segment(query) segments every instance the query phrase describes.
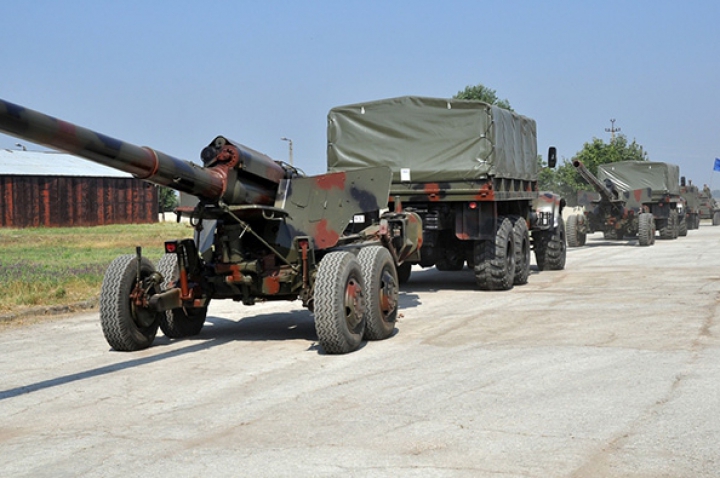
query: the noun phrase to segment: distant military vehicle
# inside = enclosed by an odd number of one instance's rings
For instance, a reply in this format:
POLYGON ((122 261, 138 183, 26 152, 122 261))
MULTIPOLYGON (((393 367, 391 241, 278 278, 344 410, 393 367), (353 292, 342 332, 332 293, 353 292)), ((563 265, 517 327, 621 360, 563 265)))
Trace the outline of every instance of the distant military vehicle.
POLYGON ((682 176, 680 182, 680 194, 684 201, 684 206, 685 220, 680 222, 679 236, 685 236, 688 230, 698 229, 700 222, 700 192, 697 186, 693 185, 691 181, 686 181, 686 177, 682 176))
MULTIPOLYGON (((538 192, 538 162, 535 121, 505 109, 477 101, 406 96, 332 108, 328 115, 328 167, 330 171, 347 171, 370 166, 390 166, 393 172, 389 206, 420 214, 423 226, 423 245, 400 266, 400 282, 409 279, 411 263, 446 271, 460 271, 466 264, 474 270, 477 287, 487 290, 506 290, 527 282, 530 269, 530 251, 534 248, 538 269, 543 270, 559 270, 565 267, 566 247, 564 226, 561 213, 565 203, 558 195, 538 192)), ((555 148, 549 148, 548 163, 552 168, 556 161, 555 148)))
POLYGON ((343 232, 354 215, 377 213, 387 205, 392 171, 384 166, 305 177, 295 168, 219 135, 200 153, 204 167, 148 148, 135 146, 0 99, 0 131, 92 160, 131 173, 138 178, 199 197, 198 206, 186 211, 195 227, 195 238, 166 241, 165 253, 156 266, 137 249, 135 254, 122 255, 112 262, 105 275, 100 296, 100 318, 105 339, 115 350, 130 351, 150 347, 159 327, 170 339, 197 335, 203 327, 210 300, 231 299, 252 306, 256 301, 301 299, 304 306, 313 311, 319 343, 327 353, 347 353, 357 348, 363 339, 378 340, 392 335, 398 310, 398 278, 396 268, 409 256, 417 255, 422 233, 419 216, 413 212, 392 211, 376 216, 377 220, 351 235, 343 232))
POLYGON ((711 219, 713 227, 714 226, 720 225, 720 204, 713 198, 712 193, 706 185, 699 193, 699 219, 711 219))
POLYGON ((680 222, 685 216, 682 208, 683 202, 680 194, 679 167, 673 164, 662 162, 640 161, 623 161, 603 164, 598 167, 598 179, 602 182, 609 181, 622 193, 646 189, 650 189, 650 198, 644 197, 639 198, 639 202, 649 211, 653 214, 657 231, 661 239, 675 239, 679 236, 680 222))
POLYGON ((601 180, 597 177, 579 160, 574 160, 572 164, 583 178, 594 188, 596 192, 586 192, 582 191, 578 193, 578 204, 584 207, 584 214, 577 214, 567 217, 566 231, 568 247, 579 247, 586 243, 587 234, 602 231, 605 239, 620 240, 627 236, 637 236, 639 245, 649 246, 655 243, 655 219, 644 204, 652 200, 651 188, 642 188, 635 190, 622 190, 616 187, 615 183, 609 179, 601 180))

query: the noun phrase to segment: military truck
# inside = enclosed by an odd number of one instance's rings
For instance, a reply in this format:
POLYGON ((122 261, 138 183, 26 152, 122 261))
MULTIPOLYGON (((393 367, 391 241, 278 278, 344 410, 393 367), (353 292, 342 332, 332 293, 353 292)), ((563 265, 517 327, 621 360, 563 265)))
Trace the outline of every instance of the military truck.
POLYGON ((682 220, 680 226, 679 235, 683 236, 687 235, 687 231, 697 229, 699 228, 700 220, 700 193, 699 189, 683 176, 680 178, 680 194, 684 202, 684 208, 685 216, 684 227, 682 220))
POLYGON ((572 163, 580 175, 594 188, 594 192, 578 191, 578 205, 583 206, 583 213, 567 217, 566 232, 568 247, 576 247, 583 246, 586 242, 587 234, 602 230, 605 240, 621 240, 626 236, 637 236, 639 246, 649 246, 655 243, 655 222, 652 214, 644 203, 652 200, 652 194, 650 188, 640 188, 636 190, 621 190, 609 179, 602 181, 589 170, 581 161, 576 159, 572 163))
POLYGON ((421 240, 420 216, 409 211, 388 211, 378 217, 378 221, 352 234, 343 233, 352 216, 377 211, 387 205, 392 174, 387 165, 306 177, 293 167, 219 135, 201 151, 202 166, 144 147, 139 147, 0 99, 0 131, 125 171, 153 184, 165 186, 199 197, 198 205, 187 211, 195 230, 194 237, 166 241, 165 254, 155 266, 139 248, 112 261, 105 275, 100 294, 100 322, 107 342, 118 351, 132 351, 150 347, 159 328, 171 339, 197 335, 204 325, 209 305, 212 300, 229 299, 251 306, 258 301, 302 299, 302 304, 313 312, 318 341, 326 353, 345 353, 355 350, 363 340, 379 340, 392 336, 398 311, 398 287, 397 266, 416 252, 421 240))
POLYGON ((706 185, 699 193, 699 219, 711 219, 713 227, 714 226, 720 225, 720 206, 717 201, 713 198, 711 190, 706 185))
POLYGON ((598 167, 598 178, 601 182, 610 181, 619 191, 628 192, 646 189, 650 189, 650 197, 641 199, 642 204, 648 212, 653 214, 655 225, 661 239, 675 239, 679 236, 680 221, 685 218, 682 209, 682 199, 680 194, 679 167, 673 164, 662 162, 640 161, 624 161, 604 164, 598 167))
MULTIPOLYGON (((506 290, 528 281, 530 266, 530 252, 533 248, 539 270, 560 270, 565 266, 566 246, 562 210, 566 202, 555 194, 538 192, 538 162, 535 121, 500 107, 477 101, 406 96, 331 108, 328 114, 328 171, 348 171, 371 166, 388 166, 393 170, 389 204, 392 209, 416 212, 423 219, 422 246, 398 268, 401 283, 409 278, 411 264, 447 271, 459 271, 466 264, 474 271, 477 287, 486 290, 506 290)), ((552 168, 556 161, 555 148, 549 148, 548 163, 552 168)))

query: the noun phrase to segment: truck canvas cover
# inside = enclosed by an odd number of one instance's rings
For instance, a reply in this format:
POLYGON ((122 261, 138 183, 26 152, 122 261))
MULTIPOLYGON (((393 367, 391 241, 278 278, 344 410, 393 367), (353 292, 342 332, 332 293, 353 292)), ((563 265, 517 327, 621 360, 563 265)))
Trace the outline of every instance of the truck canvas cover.
POLYGON ((328 115, 328 169, 333 171, 383 165, 389 166, 393 172, 393 183, 431 183, 484 180, 491 177, 535 181, 538 175, 536 131, 536 121, 510 111, 477 101, 406 96, 332 108, 328 115))
POLYGON ((643 188, 651 188, 654 196, 658 194, 680 195, 679 174, 679 166, 670 163, 642 161, 626 161, 598 165, 598 179, 603 182, 608 178, 621 191, 630 191, 643 188))

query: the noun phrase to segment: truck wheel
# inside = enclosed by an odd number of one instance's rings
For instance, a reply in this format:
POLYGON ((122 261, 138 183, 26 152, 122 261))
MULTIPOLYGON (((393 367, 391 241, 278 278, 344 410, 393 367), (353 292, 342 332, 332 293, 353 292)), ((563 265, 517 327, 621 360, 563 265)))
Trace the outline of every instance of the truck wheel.
POLYGON ((586 242, 586 238, 587 234, 583 232, 580 232, 580 225, 582 220, 584 220, 584 216, 577 214, 568 217, 566 227, 567 247, 578 247, 583 246, 586 242))
POLYGON ((540 271, 549 270, 560 270, 564 269, 566 261, 566 241, 565 228, 563 219, 559 217, 557 227, 551 230, 545 231, 534 231, 532 234, 537 265, 540 271))
POLYGON ((515 257, 515 244, 512 223, 509 218, 498 217, 499 226, 496 232, 494 241, 487 241, 479 240, 474 244, 475 264, 474 270, 478 288, 485 290, 510 290, 513 286, 516 266, 515 257))
POLYGON ((530 270, 530 241, 527 223, 523 217, 515 216, 511 218, 513 225, 514 246, 515 254, 515 266, 514 285, 522 285, 527 283, 530 270))
POLYGON ((364 335, 365 340, 381 340, 390 336, 394 330, 398 308, 398 280, 393 258, 387 249, 381 246, 362 247, 357 258, 360 264, 366 292, 366 321, 364 335))
MULTIPOLYGON (((159 324, 162 331, 168 338, 180 338, 198 335, 203 328, 207 313, 207 306, 198 308, 178 308, 166 311, 161 315, 159 324)), ((163 275, 164 281, 162 287, 163 291, 173 288, 179 276, 176 254, 166 254, 158 261, 157 268, 158 272, 163 275)))
MULTIPOLYGON (((133 255, 123 255, 118 257, 111 263, 106 272, 102 284, 100 296, 100 317, 102 330, 106 340, 111 347, 118 351, 135 351, 147 348, 152 344, 157 332, 160 314, 145 308, 136 306, 130 298, 131 293, 135 287, 137 276, 137 257, 133 255)), ((154 273, 155 269, 151 261, 144 257, 142 258, 140 275, 143 280, 154 273)))
POLYGON ((676 216, 671 212, 660 228, 660 239, 674 239, 678 236, 676 234, 677 226, 675 220, 676 216))
POLYGON ((640 246, 649 246, 655 243, 655 230, 654 217, 652 213, 641 213, 638 218, 638 241, 640 246))
POLYGON ((353 351, 360 345, 365 329, 365 303, 364 284, 360 265, 354 255, 349 252, 330 252, 320 262, 314 287, 314 304, 315 326, 320 345, 329 354, 341 354, 353 351))
POLYGON ((670 213, 674 220, 675 227, 671 231, 673 235, 672 239, 677 239, 679 236, 680 221, 678 212, 676 211, 671 211, 670 213))
POLYGON ((397 267, 398 281, 399 284, 404 284, 408 282, 411 275, 412 267, 412 263, 405 262, 397 267))
POLYGON ((712 225, 715 226, 720 225, 720 212, 715 212, 712 217, 712 225))
POLYGON ((683 216, 679 217, 678 230, 678 236, 682 237, 686 237, 688 233, 688 223, 687 218, 684 214, 683 216))

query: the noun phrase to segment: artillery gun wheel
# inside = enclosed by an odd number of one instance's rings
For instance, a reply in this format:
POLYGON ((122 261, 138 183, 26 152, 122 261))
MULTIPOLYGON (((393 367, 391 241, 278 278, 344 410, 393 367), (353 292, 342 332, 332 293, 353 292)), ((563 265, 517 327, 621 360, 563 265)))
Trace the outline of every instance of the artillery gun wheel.
MULTIPOLYGON (((102 284, 100 298, 100 317, 103 333, 109 345, 117 351, 135 351, 147 348, 151 345, 156 335, 159 323, 160 313, 136 306, 129 296, 135 287, 137 280, 137 257, 133 255, 123 255, 118 257, 111 263, 106 272, 102 284)), ((155 272, 155 268, 149 259, 142 257, 140 272, 141 279, 145 279, 155 272)))
POLYGON ((398 281, 399 284, 404 284, 408 282, 411 275, 412 263, 405 262, 397 267, 398 281))
POLYGON ((578 247, 583 246, 586 242, 587 233, 580 232, 580 225, 582 220, 584 220, 584 216, 577 214, 568 217, 566 227, 567 247, 578 247))
POLYGON ((381 246, 362 247, 357 257, 361 267, 366 290, 366 322, 364 334, 364 340, 381 340, 390 336, 394 330, 398 309, 398 280, 393 258, 387 249, 381 246))
POLYGON ((515 266, 514 285, 522 285, 527 283, 530 271, 530 242, 528 229, 526 220, 522 217, 518 216, 512 216, 511 220, 513 224, 514 246, 515 254, 515 266))
POLYGON ((515 244, 512 221, 508 218, 498 217, 499 224, 493 241, 476 241, 474 245, 475 265, 474 269, 477 287, 484 290, 510 290, 513 286, 516 267, 515 244))
POLYGON ((365 302, 364 283, 360 264, 351 252, 330 252, 320 262, 314 287, 314 304, 315 326, 320 344, 327 354, 341 354, 351 352, 359 346, 365 332, 365 302))
POLYGON ((540 271, 549 270, 563 270, 566 262, 566 241, 565 226, 562 217, 558 217, 558 227, 548 231, 534 231, 532 234, 537 265, 540 271))
POLYGON ((638 218, 638 241, 640 246, 649 246, 655 243, 655 228, 654 217, 652 213, 641 213, 638 218))
MULTIPOLYGON (((179 308, 166 311, 160 318, 159 327, 165 335, 170 338, 180 338, 198 335, 203 328, 207 313, 207 306, 204 307, 187 309, 179 308)), ((157 269, 162 275, 164 279, 162 289, 167 290, 173 286, 179 277, 179 272, 177 262, 177 255, 173 254, 165 254, 158 262, 157 269)))

